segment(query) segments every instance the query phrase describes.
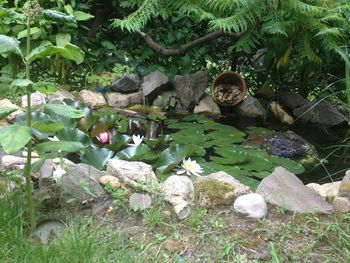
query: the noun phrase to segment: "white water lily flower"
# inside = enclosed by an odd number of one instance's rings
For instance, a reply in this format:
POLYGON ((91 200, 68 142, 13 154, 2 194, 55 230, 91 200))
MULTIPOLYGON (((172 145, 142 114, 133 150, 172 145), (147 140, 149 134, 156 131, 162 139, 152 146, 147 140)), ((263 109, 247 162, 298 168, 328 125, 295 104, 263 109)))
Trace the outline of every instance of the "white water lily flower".
POLYGON ((132 136, 133 144, 128 144, 131 146, 135 146, 135 147, 141 144, 143 140, 144 136, 141 137, 140 135, 134 135, 132 136))
POLYGON ((61 166, 57 168, 53 173, 52 179, 57 183, 57 182, 66 172, 61 166))
POLYGON ((59 139, 55 136, 51 137, 46 138, 51 141, 59 141, 59 139))
POLYGON ((189 157, 188 160, 186 160, 184 159, 182 164, 180 170, 178 170, 176 174, 182 174, 186 173, 188 175, 192 175, 190 174, 197 176, 202 176, 199 174, 203 173, 203 169, 200 166, 195 160, 192 161, 189 157))

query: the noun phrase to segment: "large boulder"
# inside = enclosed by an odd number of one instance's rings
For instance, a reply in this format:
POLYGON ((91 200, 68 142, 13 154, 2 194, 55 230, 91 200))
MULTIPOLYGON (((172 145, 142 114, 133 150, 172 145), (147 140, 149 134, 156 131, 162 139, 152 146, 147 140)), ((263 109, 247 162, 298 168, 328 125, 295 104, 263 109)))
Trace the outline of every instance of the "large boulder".
MULTIPOLYGON (((34 109, 44 104, 46 104, 47 97, 48 96, 38 91, 37 91, 31 94, 31 105, 33 109, 34 109)), ((26 108, 27 106, 27 97, 25 94, 21 99, 21 106, 22 108, 26 108)))
POLYGON ((106 170, 107 175, 116 177, 124 187, 131 188, 138 190, 150 191, 154 189, 154 187, 158 185, 158 181, 156 176, 153 171, 151 166, 142 162, 133 162, 115 159, 108 160, 107 168, 107 172, 106 170))
POLYGON ((200 206, 207 208, 212 208, 216 206, 223 205, 231 205, 238 196, 250 193, 250 188, 247 186, 241 183, 230 175, 224 172, 217 172, 206 176, 197 177, 195 184, 195 196, 196 200, 200 206))
POLYGON ((264 118, 266 115, 266 111, 264 107, 261 104, 258 99, 254 98, 255 97, 248 96, 241 102, 235 107, 237 114, 243 117, 256 118, 264 118))
POLYGON ((193 203, 194 199, 194 187, 191 179, 186 176, 173 175, 165 179, 167 180, 162 183, 162 187, 165 200, 172 204, 174 211, 177 215, 179 219, 184 219, 188 217, 190 213, 189 205, 193 203))
POLYGON ((80 94, 80 97, 83 102, 84 103, 92 109, 97 109, 102 107, 106 105, 106 101, 104 97, 101 93, 97 93, 89 90, 81 90, 79 96, 80 94))
POLYGON ((124 93, 127 93, 139 91, 140 87, 140 80, 138 74, 132 74, 126 73, 128 74, 124 74, 119 78, 115 80, 114 80, 110 86, 110 90, 112 91, 124 93))
POLYGON ((107 103, 110 107, 119 108, 124 108, 132 105, 139 104, 143 104, 144 100, 144 97, 142 91, 137 92, 125 94, 124 94, 116 92, 107 93, 106 95, 107 103))
POLYGON ((73 101, 76 99, 74 95, 68 91, 62 88, 57 90, 56 91, 56 92, 47 95, 47 99, 48 103, 55 104, 65 104, 64 100, 67 99, 69 99, 73 101))
POLYGON ((332 212, 333 209, 331 205, 327 202, 313 190, 308 187, 306 187, 300 179, 282 167, 276 167, 273 173, 262 180, 257 189, 256 192, 264 197, 267 202, 277 206, 282 207, 290 211, 301 213, 320 212, 327 213, 332 212))
POLYGON ((174 84, 177 96, 180 100, 182 105, 189 110, 193 110, 196 104, 198 104, 200 100, 204 94, 206 89, 208 86, 208 78, 207 73, 203 71, 200 71, 193 74, 183 75, 176 75, 174 79, 174 84))
POLYGON ((302 106, 308 103, 308 100, 306 99, 298 93, 294 92, 286 92, 281 96, 280 100, 283 106, 287 107, 289 109, 294 109, 302 106))
POLYGON ((9 99, 3 99, 1 100, 0 101, 0 109, 3 108, 12 108, 17 109, 17 110, 6 117, 6 120, 9 122, 13 122, 17 115, 18 115, 24 112, 23 111, 19 109, 19 107, 11 102, 9 99))
POLYGON ((317 101, 315 102, 309 102, 302 106, 293 110, 294 115, 304 122, 326 127, 334 126, 346 123, 349 121, 349 118, 344 115, 340 112, 336 106, 327 101, 317 101))
POLYGON ((172 85, 169 79, 166 75, 159 71, 155 71, 145 76, 143 80, 142 87, 143 92, 144 96, 148 99, 149 103, 152 103, 155 98, 163 91, 167 90, 172 89, 172 85))
POLYGON ((267 214, 267 207, 266 203, 264 199, 261 195, 254 193, 244 195, 240 196, 236 199, 234 203, 234 210, 245 215, 251 218, 255 218, 257 219, 265 217, 267 214))
POLYGON ((194 111, 194 113, 199 113, 197 114, 203 113, 201 114, 216 115, 220 115, 221 113, 219 106, 217 105, 211 96, 205 96, 204 98, 200 100, 199 104, 195 106, 194 111))
POLYGON ((340 184, 339 189, 338 196, 348 198, 350 201, 350 170, 348 170, 345 175, 340 184))

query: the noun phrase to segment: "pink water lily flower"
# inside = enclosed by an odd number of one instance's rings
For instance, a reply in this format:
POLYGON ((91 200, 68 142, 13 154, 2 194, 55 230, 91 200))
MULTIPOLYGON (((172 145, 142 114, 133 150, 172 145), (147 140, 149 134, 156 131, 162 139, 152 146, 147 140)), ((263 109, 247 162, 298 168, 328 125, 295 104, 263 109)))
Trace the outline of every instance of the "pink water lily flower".
POLYGON ((97 140, 102 143, 109 143, 109 132, 107 131, 103 131, 105 132, 102 132, 97 136, 96 137, 97 140))

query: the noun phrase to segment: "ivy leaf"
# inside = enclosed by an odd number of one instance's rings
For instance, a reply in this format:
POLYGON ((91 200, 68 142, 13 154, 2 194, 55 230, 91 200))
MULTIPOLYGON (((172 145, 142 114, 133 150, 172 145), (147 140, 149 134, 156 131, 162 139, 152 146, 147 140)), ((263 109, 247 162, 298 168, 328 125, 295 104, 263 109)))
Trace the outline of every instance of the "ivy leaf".
POLYGON ((24 126, 14 124, 4 128, 0 129, 0 143, 2 147, 7 154, 12 154, 20 150, 21 149, 28 143, 32 136, 31 135, 31 128, 24 126))

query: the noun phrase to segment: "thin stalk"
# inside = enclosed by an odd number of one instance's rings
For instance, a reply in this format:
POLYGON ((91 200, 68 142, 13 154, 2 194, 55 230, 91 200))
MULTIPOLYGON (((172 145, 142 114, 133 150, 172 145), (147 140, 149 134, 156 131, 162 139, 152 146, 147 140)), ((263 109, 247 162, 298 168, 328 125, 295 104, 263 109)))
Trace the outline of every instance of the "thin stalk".
MULTIPOLYGON (((27 145, 27 159, 24 171, 26 182, 25 188, 27 200, 27 205, 30 223, 30 227, 31 233, 35 229, 36 225, 35 213, 34 209, 32 193, 31 174, 32 140, 30 140, 27 145)), ((27 107, 26 112, 27 126, 31 128, 31 92, 29 88, 27 88, 27 107)), ((30 19, 28 16, 27 21, 27 31, 26 46, 27 56, 30 52, 30 19)), ((26 79, 30 80, 30 62, 27 60, 25 64, 26 68, 26 79)))
MULTIPOLYGON (((350 64, 347 62, 345 62, 345 75, 346 87, 346 91, 348 103, 349 110, 350 108, 350 64)), ((347 49, 346 50, 347 52, 347 49)))

